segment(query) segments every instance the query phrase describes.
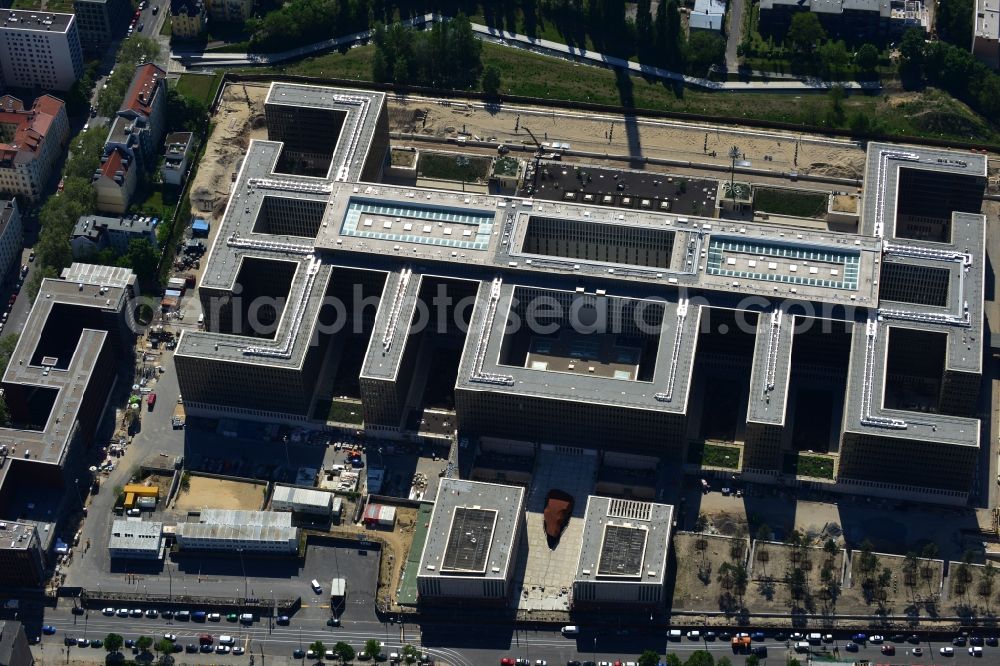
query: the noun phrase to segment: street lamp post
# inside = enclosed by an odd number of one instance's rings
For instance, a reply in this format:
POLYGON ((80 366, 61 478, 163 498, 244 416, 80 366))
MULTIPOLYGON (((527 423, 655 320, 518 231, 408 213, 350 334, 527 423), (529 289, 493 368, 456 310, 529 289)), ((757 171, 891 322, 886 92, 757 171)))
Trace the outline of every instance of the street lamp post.
POLYGON ((240 556, 241 568, 243 573, 244 581, 244 601, 247 597, 247 586, 248 588, 247 577, 243 555, 243 549, 239 547, 238 552, 240 556))

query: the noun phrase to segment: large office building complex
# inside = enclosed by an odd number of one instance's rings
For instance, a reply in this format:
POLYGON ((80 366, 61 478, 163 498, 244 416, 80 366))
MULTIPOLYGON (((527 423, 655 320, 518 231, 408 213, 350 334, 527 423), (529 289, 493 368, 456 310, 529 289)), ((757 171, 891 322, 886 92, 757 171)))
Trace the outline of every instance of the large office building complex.
POLYGON ((860 227, 851 233, 790 224, 739 222, 609 206, 412 188, 378 183, 388 140, 382 93, 273 83, 264 104, 269 140, 252 142, 235 181, 199 290, 206 331, 184 330, 174 358, 188 413, 320 425, 336 420, 331 404, 346 394, 360 399, 365 429, 383 436, 418 437, 429 427, 529 441, 676 456, 707 442, 725 442, 739 450, 739 468, 749 479, 794 481, 799 454, 825 455, 835 466, 829 489, 964 503, 979 454, 978 392, 982 374, 984 218, 980 213, 988 166, 983 155, 871 143, 868 149, 860 227))
POLYGON ((3 80, 7 86, 17 88, 67 91, 83 73, 83 58, 80 37, 75 15, 34 10, 1 9, 0 14, 0 68, 3 80))
POLYGON ((66 488, 65 467, 71 467, 93 435, 117 377, 118 359, 133 344, 129 304, 135 294, 135 277, 129 269, 74 264, 63 273, 64 279, 44 279, 1 382, 12 426, 0 429, 0 517, 18 518, 30 511, 31 498, 39 492, 50 498, 66 488))
POLYGON ((462 600, 506 605, 511 591, 519 544, 524 530, 524 488, 445 478, 440 484, 417 575, 417 587, 421 603, 452 602, 462 600))
POLYGON ((673 518, 673 506, 632 500, 590 496, 587 505, 581 551, 573 588, 574 608, 580 608, 588 605, 629 604, 660 605, 665 601, 664 588, 667 577, 668 557, 673 518))

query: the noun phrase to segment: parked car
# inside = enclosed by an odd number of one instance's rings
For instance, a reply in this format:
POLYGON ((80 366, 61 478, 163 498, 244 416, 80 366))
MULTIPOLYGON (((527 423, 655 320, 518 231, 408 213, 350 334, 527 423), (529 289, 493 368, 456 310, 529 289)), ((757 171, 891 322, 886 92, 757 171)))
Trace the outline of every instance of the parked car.
POLYGON ((863 643, 867 642, 867 635, 863 633, 858 633, 852 636, 852 640, 857 643, 863 643))
POLYGON ((112 607, 107 607, 102 610, 103 615, 108 616, 114 616, 116 612, 116 610, 112 607))
POLYGON ((80 647, 89 647, 90 642, 87 638, 79 637, 81 638, 77 638, 77 645, 80 647))
POLYGON ((66 636, 64 639, 64 644, 67 646, 72 646, 76 644, 76 640, 75 638, 70 636, 66 636))
POLYGON ((163 638, 169 641, 174 642, 177 640, 177 636, 175 634, 169 633, 163 633, 163 638))
POLYGON ((244 654, 244 648, 241 646, 236 646, 232 648, 232 654, 236 655, 240 655, 244 654))
POLYGON ((892 643, 888 643, 881 646, 881 654, 889 656, 895 655, 895 647, 892 643))
POLYGON ((158 617, 158 611, 153 609, 148 609, 150 610, 146 610, 145 615, 148 618, 154 618, 158 617))
POLYGON ((282 625, 286 625, 290 624, 290 617, 286 615, 282 615, 277 617, 277 624, 282 625))
POLYGON ((42 625, 42 633, 48 635, 52 635, 56 633, 56 628, 51 625, 42 625))
POLYGON ((140 609, 132 609, 130 612, 130 616, 138 618, 143 616, 143 611, 140 609))
POLYGON ((922 656, 922 648, 920 647, 914 647, 911 652, 913 656, 922 656))
POLYGON ((300 648, 298 648, 293 651, 293 657, 296 659, 303 659, 305 656, 305 651, 300 648))
POLYGON ((975 646, 981 646, 985 643, 983 637, 977 636, 970 636, 968 640, 970 645, 975 646))
POLYGON ((998 646, 998 638, 994 636, 989 636, 991 637, 986 637, 985 640, 986 645, 991 646, 998 646))
POLYGON ((853 642, 849 642, 845 645, 845 649, 850 652, 857 652, 859 649, 859 645, 853 642))
POLYGON ((958 636, 952 639, 952 645, 959 647, 964 647, 966 644, 966 637, 962 636, 958 636))
POLYGON ((906 641, 912 644, 919 644, 921 639, 920 640, 920 636, 916 634, 912 634, 906 638, 906 641))
POLYGON ((185 651, 188 653, 197 653, 199 648, 200 647, 196 644, 192 643, 185 645, 185 651))
POLYGON ((752 641, 761 641, 765 640, 765 633, 761 631, 751 632, 751 637, 752 641))
POLYGON ((880 644, 884 641, 884 637, 880 635, 872 635, 869 640, 871 643, 876 644, 880 644))
POLYGON ((92 639, 90 643, 90 647, 93 648, 99 648, 103 647, 103 642, 101 639, 97 638, 98 639, 92 639))
POLYGON ((217 612, 213 612, 208 614, 207 619, 213 622, 220 622, 222 618, 221 614, 217 612))
MULTIPOLYGON (((77 615, 85 615, 85 609, 81 606, 73 606, 71 610, 72 614, 77 615)), ((6 317, 9 314, 5 312, 3 316, 3 320, 6 321, 6 317)))
POLYGON ((944 646, 946 647, 941 647, 939 651, 942 656, 954 656, 954 648, 949 646, 944 646))
POLYGON ((983 648, 980 646, 971 646, 967 649, 969 654, 975 657, 982 657, 983 653, 983 648))

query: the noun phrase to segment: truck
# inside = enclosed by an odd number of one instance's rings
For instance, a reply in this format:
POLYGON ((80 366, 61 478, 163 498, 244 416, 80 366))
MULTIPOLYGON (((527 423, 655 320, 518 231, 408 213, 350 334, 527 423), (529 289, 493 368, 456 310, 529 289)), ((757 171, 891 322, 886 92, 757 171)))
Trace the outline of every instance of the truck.
POLYGON ((739 654, 748 654, 751 647, 751 638, 749 634, 745 633, 738 633, 731 638, 731 647, 733 652, 739 654))
POLYGON ((330 598, 331 607, 335 612, 345 602, 346 594, 346 579, 341 577, 331 579, 330 598))
POLYGON ((175 406, 171 422, 171 426, 175 429, 185 428, 185 412, 183 403, 179 403, 175 406))

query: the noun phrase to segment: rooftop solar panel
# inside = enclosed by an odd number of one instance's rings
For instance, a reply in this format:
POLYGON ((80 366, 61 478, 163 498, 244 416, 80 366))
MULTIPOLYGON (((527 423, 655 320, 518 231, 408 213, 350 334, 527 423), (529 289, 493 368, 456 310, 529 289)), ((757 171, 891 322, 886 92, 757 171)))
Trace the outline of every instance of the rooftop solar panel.
POLYGON ((628 526, 609 525, 605 527, 598 568, 598 576, 637 577, 641 575, 647 535, 647 530, 628 526))
POLYGON ((495 510, 461 507, 455 507, 446 549, 441 569, 450 572, 485 573, 497 515, 495 510))

